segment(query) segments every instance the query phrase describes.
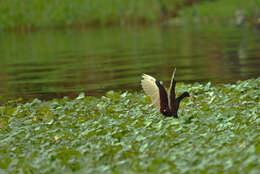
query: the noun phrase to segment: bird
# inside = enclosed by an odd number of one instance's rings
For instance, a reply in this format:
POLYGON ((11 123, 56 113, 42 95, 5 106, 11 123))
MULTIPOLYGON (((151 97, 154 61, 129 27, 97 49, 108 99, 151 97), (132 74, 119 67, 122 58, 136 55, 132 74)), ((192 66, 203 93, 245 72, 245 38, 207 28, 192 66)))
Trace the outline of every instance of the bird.
POLYGON ((158 109, 159 109, 162 114, 167 117, 171 117, 178 118, 178 111, 181 100, 186 97, 190 97, 191 99, 191 95, 187 92, 182 93, 179 97, 176 98, 175 89, 176 82, 174 78, 176 70, 176 68, 175 68, 172 75, 170 86, 168 93, 168 96, 165 89, 160 83, 160 82, 153 77, 149 75, 145 74, 142 75, 141 85, 146 94, 150 97, 154 106, 158 109))

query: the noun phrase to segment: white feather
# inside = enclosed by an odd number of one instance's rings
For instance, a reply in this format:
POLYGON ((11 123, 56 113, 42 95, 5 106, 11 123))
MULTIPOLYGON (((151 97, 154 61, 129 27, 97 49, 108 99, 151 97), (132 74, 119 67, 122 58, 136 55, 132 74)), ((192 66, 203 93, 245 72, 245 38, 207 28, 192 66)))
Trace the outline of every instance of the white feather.
POLYGON ((147 95, 151 98, 152 102, 156 108, 160 109, 160 100, 159 89, 156 84, 156 79, 153 77, 146 74, 143 74, 143 79, 141 80, 141 84, 143 89, 147 95))
POLYGON ((172 85, 174 78, 176 70, 176 67, 173 72, 170 84, 170 87, 168 91, 168 101, 170 109, 171 107, 171 102, 175 102, 174 101, 170 101, 170 92, 172 88, 172 85))

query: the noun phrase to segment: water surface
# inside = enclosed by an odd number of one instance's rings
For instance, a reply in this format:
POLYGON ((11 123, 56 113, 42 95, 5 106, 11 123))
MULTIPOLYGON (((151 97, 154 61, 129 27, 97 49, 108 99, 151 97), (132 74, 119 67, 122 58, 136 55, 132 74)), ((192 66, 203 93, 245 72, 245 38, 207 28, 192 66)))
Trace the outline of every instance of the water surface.
POLYGON ((189 26, 171 26, 165 27, 157 26, 122 28, 117 27, 103 28, 56 30, 44 30, 26 33, 6 32, 0 33, 0 96, 4 98, 14 98, 21 97, 25 99, 38 98, 47 100, 57 97, 69 96, 74 97, 83 91, 88 95, 100 96, 104 94, 109 90, 125 90, 136 91, 141 90, 140 86, 141 74, 146 73, 152 75, 168 84, 173 68, 177 66, 176 80, 188 83, 195 82, 234 82, 241 79, 246 79, 260 76, 260 32, 251 28, 234 26, 220 25, 191 25, 189 26))

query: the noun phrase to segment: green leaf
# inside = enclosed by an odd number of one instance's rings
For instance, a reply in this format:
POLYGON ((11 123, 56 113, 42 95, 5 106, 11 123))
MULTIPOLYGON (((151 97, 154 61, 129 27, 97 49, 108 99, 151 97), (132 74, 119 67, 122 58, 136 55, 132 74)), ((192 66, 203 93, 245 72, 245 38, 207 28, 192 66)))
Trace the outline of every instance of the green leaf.
POLYGON ((83 93, 80 93, 78 97, 75 99, 80 100, 85 98, 85 93, 81 92, 83 93))

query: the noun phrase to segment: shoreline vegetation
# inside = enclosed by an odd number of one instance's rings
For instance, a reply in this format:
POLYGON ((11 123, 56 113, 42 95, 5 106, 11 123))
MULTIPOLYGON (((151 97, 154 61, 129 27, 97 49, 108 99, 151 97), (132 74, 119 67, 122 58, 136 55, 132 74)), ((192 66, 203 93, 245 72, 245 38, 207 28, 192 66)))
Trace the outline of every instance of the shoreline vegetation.
POLYGON ((0 167, 2 173, 116 173, 169 173, 173 171, 177 173, 256 173, 259 169, 259 156, 260 148, 259 144, 260 118, 259 102, 260 88, 260 78, 239 81, 235 84, 220 84, 213 86, 210 82, 204 85, 199 83, 189 84, 177 83, 177 93, 188 91, 196 100, 185 99, 179 111, 180 119, 165 118, 153 107, 149 98, 142 93, 116 92, 111 91, 101 98, 86 96, 82 93, 75 99, 66 98, 43 101, 36 99, 30 102, 24 103, 10 102, 0 106, 0 167))
POLYGON ((100 0, 96 1, 90 0, 74 0, 76 1, 64 0, 41 1, 27 0, 23 1, 19 0, 0 0, 0 30, 33 30, 43 28, 58 28, 75 27, 79 28, 83 27, 92 26, 126 25, 135 24, 166 23, 169 21, 176 19, 181 20, 188 18, 203 21, 217 21, 230 20, 236 24, 260 25, 260 0, 194 0, 177 0, 173 1, 167 0, 133 0, 129 1, 113 0, 100 0))

